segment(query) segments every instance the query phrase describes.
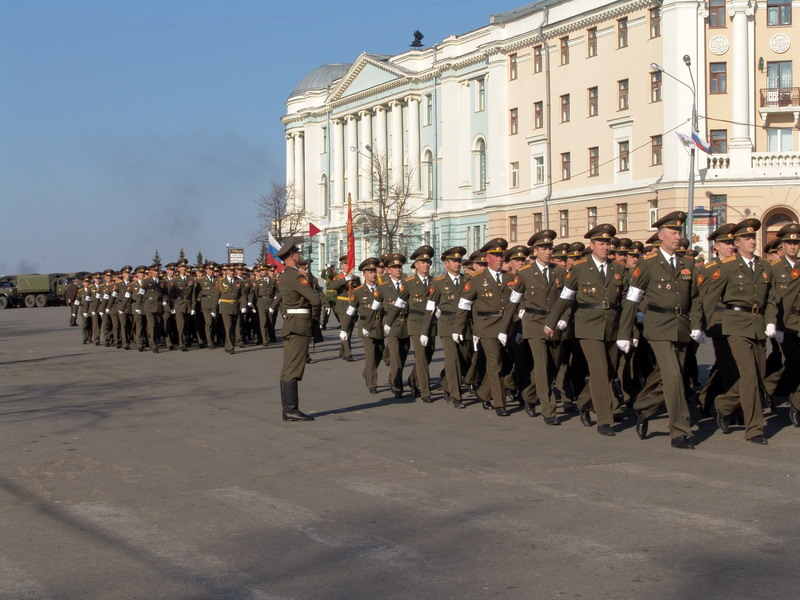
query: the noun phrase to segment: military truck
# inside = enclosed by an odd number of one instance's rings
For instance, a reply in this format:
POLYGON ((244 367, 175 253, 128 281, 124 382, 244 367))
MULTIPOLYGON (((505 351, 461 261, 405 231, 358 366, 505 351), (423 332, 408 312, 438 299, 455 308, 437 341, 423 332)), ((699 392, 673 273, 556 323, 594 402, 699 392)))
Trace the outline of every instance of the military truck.
POLYGON ((8 277, 0 278, 0 309, 3 309, 15 306, 18 301, 18 295, 16 285, 16 281, 12 278, 8 277))

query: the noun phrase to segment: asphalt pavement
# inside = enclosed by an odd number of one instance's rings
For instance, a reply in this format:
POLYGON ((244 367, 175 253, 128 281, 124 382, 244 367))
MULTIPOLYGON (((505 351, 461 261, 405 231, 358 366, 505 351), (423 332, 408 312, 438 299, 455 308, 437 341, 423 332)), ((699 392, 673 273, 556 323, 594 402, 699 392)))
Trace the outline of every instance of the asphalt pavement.
MULTIPOLYGON (((327 331, 300 386, 301 408, 317 417, 312 423, 282 423, 277 381, 283 349, 249 346, 230 356, 221 349, 152 353, 82 345, 79 328, 69 328, 66 307, 0 310, 0 599, 78 599, 490 599, 605 598, 666 600, 692 598, 796 598, 800 552, 800 431, 789 425, 786 403, 767 418, 768 447, 747 444, 741 426, 722 436, 710 418, 695 425, 696 451, 670 449, 665 417, 651 422, 651 440, 638 440, 632 417, 617 426, 617 437, 602 437, 573 417, 557 428, 519 412, 502 419, 474 404, 457 411, 441 400, 426 405, 410 397, 396 400, 384 385, 378 395, 369 395, 363 383, 360 342, 355 343, 356 363, 339 360, 337 331, 327 331)), ((441 370, 441 351, 437 349, 432 374, 441 370)), ((706 368, 711 356, 706 345, 699 355, 706 368)), ((379 381, 386 382, 387 368, 381 365, 379 381)))

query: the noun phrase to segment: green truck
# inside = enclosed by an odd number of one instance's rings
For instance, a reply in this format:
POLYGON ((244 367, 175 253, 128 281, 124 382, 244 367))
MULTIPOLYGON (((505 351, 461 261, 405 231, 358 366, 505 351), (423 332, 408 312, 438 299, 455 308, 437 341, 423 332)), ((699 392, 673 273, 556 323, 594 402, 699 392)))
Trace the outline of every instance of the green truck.
POLYGON ((80 278, 85 272, 74 273, 28 274, 0 277, 0 309, 18 306, 24 306, 29 308, 53 305, 61 305, 65 304, 64 295, 67 286, 74 277, 80 278))

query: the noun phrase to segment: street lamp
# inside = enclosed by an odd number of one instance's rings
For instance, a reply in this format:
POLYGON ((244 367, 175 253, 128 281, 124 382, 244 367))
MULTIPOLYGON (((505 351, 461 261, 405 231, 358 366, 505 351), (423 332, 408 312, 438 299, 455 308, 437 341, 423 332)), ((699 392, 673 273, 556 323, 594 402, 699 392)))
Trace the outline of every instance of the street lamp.
MULTIPOLYGON (((696 88, 691 66, 691 59, 688 54, 683 56, 683 61, 687 67, 691 80, 691 86, 668 72, 661 66, 654 62, 650 64, 651 68, 666 75, 690 90, 692 93, 692 116, 691 120, 692 134, 698 130, 697 115, 697 105, 696 88)), ((692 240, 693 228, 694 196, 695 178, 694 174, 696 155, 696 150, 693 144, 690 151, 690 169, 688 185, 687 236, 691 246, 692 240)))

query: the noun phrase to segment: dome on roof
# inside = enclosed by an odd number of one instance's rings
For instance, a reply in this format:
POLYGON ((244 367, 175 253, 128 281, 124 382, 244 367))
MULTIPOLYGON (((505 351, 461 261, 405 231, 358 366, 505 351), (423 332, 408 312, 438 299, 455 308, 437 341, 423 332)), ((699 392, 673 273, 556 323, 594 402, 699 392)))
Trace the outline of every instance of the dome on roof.
POLYGON ((334 81, 345 75, 351 65, 348 63, 330 63, 321 66, 309 72, 295 88, 290 95, 290 97, 301 94, 306 91, 313 90, 325 89, 334 81))

